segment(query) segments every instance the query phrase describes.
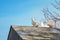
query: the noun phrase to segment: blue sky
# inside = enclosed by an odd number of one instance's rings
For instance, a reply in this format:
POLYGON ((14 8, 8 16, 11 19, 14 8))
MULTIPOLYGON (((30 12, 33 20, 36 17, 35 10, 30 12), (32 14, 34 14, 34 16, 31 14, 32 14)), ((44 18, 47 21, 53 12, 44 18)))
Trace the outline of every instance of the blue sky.
POLYGON ((53 9, 51 6, 51 2, 54 2, 51 0, 0 0, 0 40, 7 40, 8 35, 9 31, 11 25, 26 25, 24 26, 30 25, 31 27, 31 18, 34 17, 37 21, 38 23, 42 17, 43 18, 44 18, 43 13, 41 11, 42 9, 48 7, 52 9, 53 9))

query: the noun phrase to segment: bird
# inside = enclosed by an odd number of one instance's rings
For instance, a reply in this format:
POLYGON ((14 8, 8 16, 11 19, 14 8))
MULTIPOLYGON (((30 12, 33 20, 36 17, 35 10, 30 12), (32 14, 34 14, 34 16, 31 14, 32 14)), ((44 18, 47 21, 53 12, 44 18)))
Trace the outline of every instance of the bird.
POLYGON ((54 21, 52 20, 50 20, 45 24, 49 26, 49 28, 54 28, 54 21))
POLYGON ((40 27, 49 27, 46 23, 45 21, 41 20, 40 27))
POLYGON ((32 18, 32 23, 33 27, 38 27, 38 24, 34 18, 32 18))

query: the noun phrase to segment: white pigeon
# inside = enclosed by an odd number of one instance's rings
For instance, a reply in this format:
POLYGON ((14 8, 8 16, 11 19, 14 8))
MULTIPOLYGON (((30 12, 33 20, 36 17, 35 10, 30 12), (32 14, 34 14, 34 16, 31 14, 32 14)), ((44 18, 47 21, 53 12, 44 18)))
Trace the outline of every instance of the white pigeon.
POLYGON ((41 20, 40 27, 50 27, 42 20, 41 20))
POLYGON ((32 23, 33 27, 38 27, 38 24, 34 18, 32 18, 32 23))
POLYGON ((45 24, 52 28, 54 28, 54 24, 55 24, 53 20, 50 20, 45 24))

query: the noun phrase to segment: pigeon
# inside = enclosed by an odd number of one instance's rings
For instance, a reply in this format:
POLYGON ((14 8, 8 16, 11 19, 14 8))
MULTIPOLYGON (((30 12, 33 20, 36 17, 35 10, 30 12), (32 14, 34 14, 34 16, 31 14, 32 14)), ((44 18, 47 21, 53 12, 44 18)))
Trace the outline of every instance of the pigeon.
POLYGON ((32 18, 32 23, 33 27, 38 27, 38 24, 34 18, 32 18))

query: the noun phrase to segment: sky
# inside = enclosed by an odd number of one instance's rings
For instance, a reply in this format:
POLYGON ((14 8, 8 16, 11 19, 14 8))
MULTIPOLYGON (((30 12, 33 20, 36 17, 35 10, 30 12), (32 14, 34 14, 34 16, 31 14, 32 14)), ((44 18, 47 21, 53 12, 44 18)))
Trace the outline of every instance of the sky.
POLYGON ((31 22, 31 18, 34 17, 38 23, 39 21, 40 23, 40 19, 44 18, 43 12, 41 11, 42 9, 47 7, 51 9, 52 11, 53 7, 51 5, 52 2, 55 2, 52 0, 0 0, 0 40, 7 40, 8 35, 10 28, 11 25, 18 25, 27 26, 31 26, 32 25, 31 22))

